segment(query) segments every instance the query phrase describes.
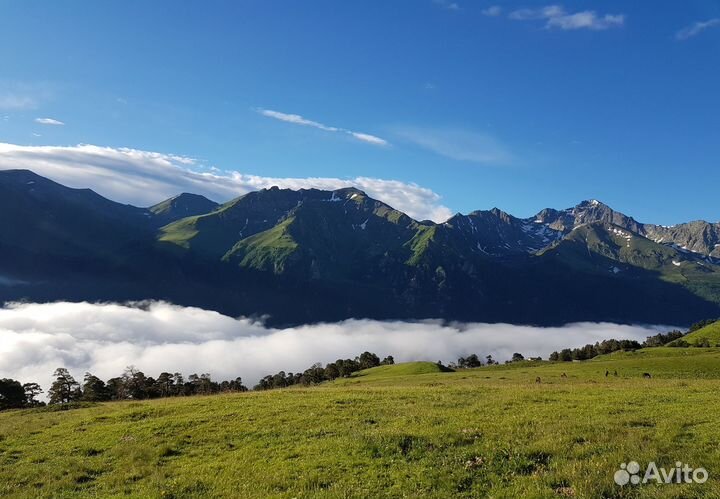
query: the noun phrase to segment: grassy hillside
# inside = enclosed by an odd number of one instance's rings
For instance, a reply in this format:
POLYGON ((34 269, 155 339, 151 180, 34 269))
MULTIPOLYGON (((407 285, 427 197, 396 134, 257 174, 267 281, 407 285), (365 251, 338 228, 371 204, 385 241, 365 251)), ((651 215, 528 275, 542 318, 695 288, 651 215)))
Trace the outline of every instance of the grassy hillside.
POLYGON ((222 258, 226 260, 234 259, 239 260, 241 266, 262 270, 267 270, 277 273, 282 273, 287 260, 299 246, 288 232, 288 227, 292 222, 294 218, 289 218, 271 229, 254 235, 240 241, 222 258))
MULTIPOLYGON (((711 324, 689 334, 680 339, 691 345, 696 345, 707 341, 712 346, 720 346, 720 321, 711 324)), ((672 343, 677 343, 677 339, 676 341, 672 343)))
POLYGON ((352 379, 361 378, 365 381, 378 378, 404 376, 448 372, 452 372, 452 369, 432 362, 409 362, 400 364, 379 366, 354 373, 352 379))
POLYGON ((139 402, 108 403, 69 411, 24 410, 0 414, 0 497, 285 497, 632 497, 717 497, 720 493, 720 400, 720 349, 656 349, 603 356, 587 362, 561 363, 528 362, 453 372, 433 372, 435 364, 415 363, 369 370, 356 377, 312 388, 139 402), (645 485, 621 488, 612 481, 614 472, 629 459, 670 468, 677 460, 709 470, 710 479, 704 484, 645 485), (652 379, 643 379, 643 372, 652 373, 652 379))

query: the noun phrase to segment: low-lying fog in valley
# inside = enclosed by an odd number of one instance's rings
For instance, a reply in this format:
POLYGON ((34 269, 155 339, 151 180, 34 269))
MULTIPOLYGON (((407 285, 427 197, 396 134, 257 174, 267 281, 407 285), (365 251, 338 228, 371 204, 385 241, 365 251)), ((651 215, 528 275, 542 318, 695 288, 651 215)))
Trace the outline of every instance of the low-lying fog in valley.
POLYGON ((450 362, 468 354, 491 355, 500 362, 509 359, 514 352, 546 358, 553 351, 612 338, 641 340, 660 331, 672 329, 666 326, 624 325, 605 323, 578 323, 546 328, 504 324, 421 322, 387 322, 368 320, 354 320, 281 329, 266 328, 262 323, 242 318, 235 319, 211 311, 159 302, 128 304, 100 304, 59 302, 47 304, 11 304, 0 310, 0 378, 9 377, 25 382, 36 381, 47 390, 56 367, 67 367, 78 380, 88 371, 104 379, 121 375, 126 366, 133 365, 154 378, 161 372, 210 373, 215 380, 243 378, 245 384, 252 387, 262 376, 280 371, 300 372, 317 362, 328 363, 340 358, 354 357, 364 351, 372 351, 380 356, 393 355, 396 362, 423 360, 450 362))

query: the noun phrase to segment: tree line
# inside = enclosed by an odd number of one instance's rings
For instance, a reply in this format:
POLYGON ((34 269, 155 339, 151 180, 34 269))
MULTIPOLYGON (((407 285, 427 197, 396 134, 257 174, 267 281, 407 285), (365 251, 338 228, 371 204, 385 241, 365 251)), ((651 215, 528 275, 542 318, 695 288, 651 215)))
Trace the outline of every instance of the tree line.
POLYGON ((703 347, 711 347, 710 340, 706 339, 691 345, 682 339, 686 335, 718 322, 718 319, 708 319, 697 322, 690 326, 687 332, 675 330, 664 333, 659 333, 652 336, 648 336, 642 344, 633 340, 619 340, 613 339, 586 345, 582 347, 573 349, 567 348, 560 351, 555 351, 549 356, 549 360, 556 361, 588 360, 597 356, 606 354, 621 350, 636 350, 642 348, 648 348, 665 346, 673 342, 670 346, 677 347, 688 347, 692 346, 703 347))
MULTIPOLYGON (((249 391, 240 378, 219 382, 213 381, 210 374, 192 374, 186 378, 180 373, 163 372, 157 378, 149 377, 133 366, 128 366, 122 375, 105 381, 88 372, 80 383, 65 367, 57 368, 52 375, 54 379, 47 393, 49 405, 79 402, 98 402, 122 400, 139 400, 181 396, 206 395, 220 393, 249 391)), ((263 377, 253 389, 264 390, 287 387, 294 385, 310 385, 348 376, 357 371, 383 365, 394 365, 394 358, 390 355, 381 360, 375 353, 365 352, 353 359, 340 359, 325 366, 315 364, 301 373, 286 373, 282 371, 276 374, 263 377)), ((37 399, 44 392, 38 383, 22 383, 12 379, 0 379, 0 410, 45 406, 45 402, 37 399)))
MULTIPOLYGON (((482 367, 484 365, 496 365, 500 363, 490 355, 485 356, 485 361, 484 363, 477 354, 472 354, 466 357, 461 357, 455 362, 450 362, 449 367, 453 369, 462 369, 482 367)), ((517 352, 512 354, 511 359, 505 361, 505 364, 524 361, 524 360, 535 361, 542 361, 542 357, 530 357, 527 359, 520 353, 517 352)), ((437 364, 442 366, 442 362, 438 361, 437 364)))
MULTIPOLYGON (((681 338, 682 336, 670 346, 683 348, 692 347, 705 347, 720 346, 720 343, 716 343, 715 345, 711 344, 709 338, 703 338, 696 342, 691 344, 681 338)), ((709 319, 707 320, 701 321, 694 324, 688 330, 687 334, 694 332, 707 326, 718 322, 718 319, 709 319)))
MULTIPOLYGON (((568 348, 558 351, 553 352, 549 357, 549 361, 565 361, 588 360, 600 355, 604 355, 618 351, 632 351, 643 348, 659 347, 681 338, 686 334, 676 330, 665 333, 659 333, 655 335, 647 337, 643 343, 633 340, 620 340, 614 339, 606 340, 592 344, 587 344, 582 347, 572 349, 568 348)), ((679 344, 676 346, 683 346, 679 344)))
MULTIPOLYGON (((97 402, 119 400, 139 400, 179 396, 204 395, 226 392, 243 392, 247 390, 240 377, 233 380, 217 382, 212 380, 210 374, 191 374, 186 380, 181 373, 162 372, 157 378, 149 377, 131 365, 122 375, 105 381, 90 373, 86 373, 81 383, 77 381, 65 367, 59 367, 53 374, 54 380, 48 391, 48 404, 67 404, 73 402, 97 402)), ((0 379, 0 410, 43 406, 46 402, 39 401, 38 396, 44 392, 38 383, 28 383, 21 385, 19 381, 8 379, 0 379)))
POLYGON ((0 411, 9 409, 20 408, 33 407, 45 405, 45 403, 37 400, 37 396, 44 392, 37 383, 28 383, 22 384, 18 381, 13 379, 4 378, 0 380, 0 411))
POLYGON ((268 390, 297 385, 311 385, 346 377, 358 371, 384 365, 394 365, 394 357, 388 356, 382 360, 375 354, 367 351, 352 359, 339 359, 324 366, 318 362, 301 373, 287 373, 283 371, 265 376, 259 381, 253 390, 268 390))

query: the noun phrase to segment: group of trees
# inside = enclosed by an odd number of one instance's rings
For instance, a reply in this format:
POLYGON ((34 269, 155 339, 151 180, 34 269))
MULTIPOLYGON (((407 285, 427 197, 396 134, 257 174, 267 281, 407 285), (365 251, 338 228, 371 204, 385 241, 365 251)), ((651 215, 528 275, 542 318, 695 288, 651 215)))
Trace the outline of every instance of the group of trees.
POLYGON ((21 384, 18 380, 5 378, 0 380, 0 411, 8 409, 32 407, 43 405, 45 404, 37 400, 37 396, 44 392, 37 383, 29 383, 21 384))
POLYGON ((621 350, 634 350, 642 348, 660 347, 675 342, 670 346, 681 347, 695 346, 702 347, 708 347, 712 346, 707 339, 691 345, 681 339, 686 335, 716 322, 718 319, 708 319, 696 323, 691 326, 686 333, 676 330, 647 337, 642 344, 633 340, 619 340, 613 339, 586 345, 584 347, 572 349, 567 348, 560 351, 555 351, 550 355, 549 360, 554 361, 562 361, 585 360, 601 355, 610 353, 621 350))
MULTIPOLYGON (((633 351, 641 348, 660 347, 683 337, 685 333, 675 330, 665 333, 659 333, 655 335, 647 337, 642 344, 634 340, 620 340, 614 339, 606 340, 592 344, 588 344, 582 347, 573 349, 567 348, 560 351, 555 351, 549 356, 549 360, 556 361, 588 360, 598 356, 622 350, 633 351)), ((682 346, 681 342, 678 346, 682 346)))
POLYGON ((621 340, 612 339, 592 344, 588 344, 582 347, 573 349, 567 348, 560 351, 553 352, 549 357, 549 361, 562 361, 585 360, 591 359, 599 355, 602 355, 622 350, 634 350, 642 348, 641 344, 634 340, 621 340))
MULTIPOLYGON (((482 367, 483 363, 477 354, 472 354, 466 357, 460 357, 456 363, 451 363, 450 366, 452 368, 473 368, 482 367)), ((490 354, 486 358, 487 363, 490 364, 495 363, 490 354)))
POLYGON ((353 359, 339 359, 323 367, 319 362, 300 373, 288 373, 281 371, 273 375, 268 375, 262 378, 254 388, 254 390, 267 390, 281 388, 296 385, 310 385, 349 376, 354 372, 382 365, 394 365, 394 358, 390 355, 381 360, 375 353, 365 352, 353 359))
POLYGON ((214 382, 209 374, 191 374, 186 381, 181 373, 161 373, 157 379, 145 375, 142 371, 130 366, 125 371, 122 376, 110 379, 106 382, 91 373, 86 373, 82 383, 78 382, 66 368, 58 368, 53 375, 55 379, 48 392, 49 404, 63 404, 71 402, 86 401, 92 402, 130 399, 137 400, 176 396, 204 395, 222 392, 238 392, 247 390, 240 377, 230 381, 214 382))
POLYGON ((696 331, 714 323, 720 321, 720 319, 707 319, 695 323, 691 325, 687 332, 688 334, 696 331))
MULTIPOLYGON (((456 369, 476 368, 485 365, 496 365, 500 363, 493 359, 492 355, 486 355, 484 364, 477 354, 472 354, 466 357, 461 357, 455 362, 450 363, 449 367, 456 369)), ((512 356, 510 360, 506 360, 505 363, 508 364, 516 362, 520 362, 526 360, 525 357, 520 353, 516 352, 512 356)), ((541 361, 543 357, 530 357, 527 360, 534 361, 541 361)), ((441 365, 441 362, 437 363, 441 365)))
MULTIPOLYGON (((678 339, 672 346, 677 347, 705 347, 720 346, 720 343, 712 344, 709 338, 703 338, 691 344, 682 339, 678 339)), ((714 323, 718 322, 718 319, 708 319, 706 320, 700 321, 692 325, 689 329, 687 334, 694 332, 714 323)), ((685 336, 681 334, 680 337, 685 336)))
POLYGON ((643 344, 643 347, 657 347, 665 345, 684 336, 683 332, 676 330, 665 333, 659 333, 653 336, 648 336, 643 344))
POLYGON ((466 357, 461 357, 454 363, 450 362, 449 367, 454 369, 475 368, 485 365, 491 365, 498 363, 493 359, 492 355, 487 355, 485 358, 486 361, 484 365, 480 357, 476 354, 472 354, 466 357))
POLYGON ((706 348, 711 347, 720 347, 720 343, 716 342, 715 343, 711 342, 709 338, 702 338, 692 343, 688 343, 686 340, 680 339, 671 345, 668 346, 683 348, 694 347, 706 348))

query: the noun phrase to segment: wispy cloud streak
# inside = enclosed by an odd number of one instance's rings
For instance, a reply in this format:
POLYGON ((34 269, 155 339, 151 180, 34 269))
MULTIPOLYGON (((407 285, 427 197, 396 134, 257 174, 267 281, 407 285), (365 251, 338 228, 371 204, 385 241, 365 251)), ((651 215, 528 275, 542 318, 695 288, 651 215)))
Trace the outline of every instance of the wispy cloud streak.
POLYGON ((586 29, 599 31, 622 26, 626 20, 624 14, 610 14, 600 15, 595 11, 589 10, 572 13, 568 13, 562 6, 556 5, 550 5, 540 8, 533 9, 525 8, 516 10, 509 13, 508 18, 512 20, 522 21, 537 20, 546 20, 545 28, 552 29, 571 30, 586 29))
POLYGON ((360 141, 375 145, 384 146, 389 145, 388 141, 379 137, 370 134, 352 131, 348 129, 331 126, 326 125, 316 121, 307 119, 300 115, 296 114, 290 114, 267 109, 258 109, 257 112, 264 116, 285 122, 298 125, 311 127, 330 132, 337 132, 346 134, 360 141))
POLYGON ((61 121, 51 118, 36 118, 34 121, 39 124, 46 125, 57 126, 61 126, 65 125, 65 123, 61 121))
POLYGON ((460 8, 459 4, 453 1, 449 0, 433 0, 433 3, 445 9, 455 11, 460 10, 460 8))
POLYGON ((716 27, 720 27, 720 18, 714 18, 706 21, 697 22, 693 24, 682 29, 676 33, 676 39, 683 41, 698 35, 699 34, 708 29, 716 27))

